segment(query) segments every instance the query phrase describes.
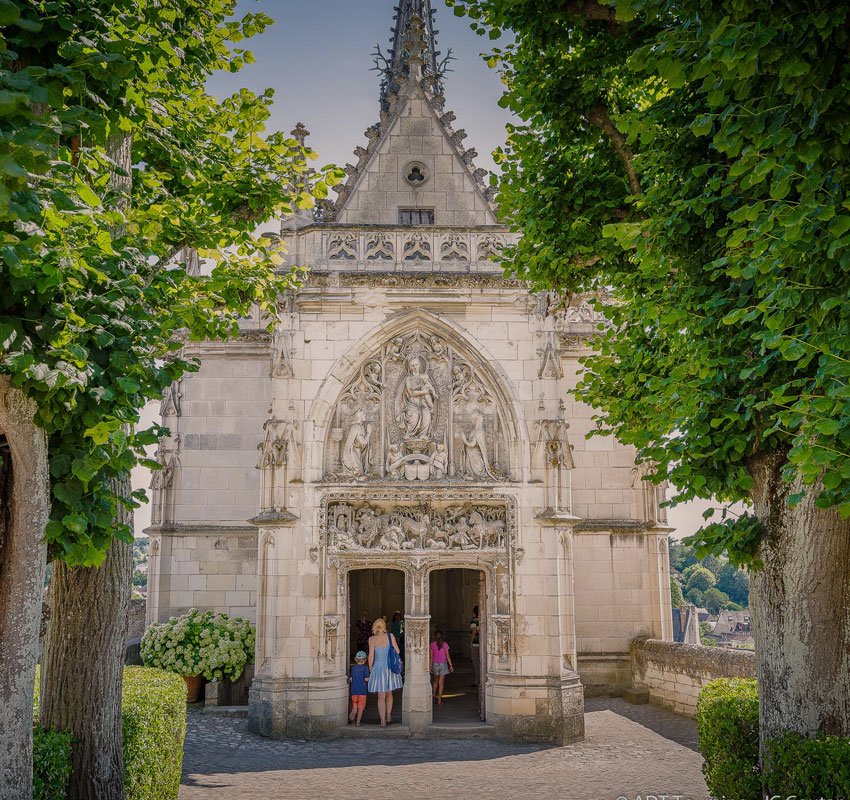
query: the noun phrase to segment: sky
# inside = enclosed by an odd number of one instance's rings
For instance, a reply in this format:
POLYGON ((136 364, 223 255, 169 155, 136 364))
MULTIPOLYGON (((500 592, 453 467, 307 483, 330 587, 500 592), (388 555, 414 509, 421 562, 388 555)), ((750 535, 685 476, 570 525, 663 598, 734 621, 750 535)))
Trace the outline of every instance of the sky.
MULTIPOLYGON (((263 12, 277 23, 242 45, 251 50, 257 60, 236 74, 224 73, 213 76, 207 85, 213 95, 222 98, 244 87, 259 93, 270 87, 275 91, 275 100, 267 130, 289 132, 300 120, 312 132, 307 144, 317 151, 319 164, 354 162, 353 149, 366 143, 364 131, 379 120, 379 75, 371 71, 376 43, 387 52, 396 0, 240 0, 237 14, 263 12)), ((478 150, 477 166, 494 169, 491 152, 504 143, 509 114, 497 105, 503 89, 497 72, 487 67, 481 57, 494 43, 473 33, 466 19, 456 17, 442 0, 431 0, 437 12, 438 48, 444 55, 451 49, 455 59, 445 81, 446 109, 456 112, 455 128, 464 128, 468 135, 464 145, 478 150)), ((677 538, 699 529, 707 503, 690 503, 668 511, 670 524, 678 529, 677 538)), ((145 505, 136 514, 135 529, 139 533, 150 524, 150 507, 145 505)), ((134 486, 147 488, 150 473, 138 469, 134 474, 134 486)), ((144 409, 143 422, 151 422, 159 404, 144 409)))
MULTIPOLYGON (((259 93, 268 87, 275 90, 275 102, 268 130, 289 132, 299 120, 312 132, 308 143, 318 152, 320 164, 354 161, 353 150, 366 142, 362 132, 379 120, 379 75, 371 71, 376 43, 387 53, 396 0, 239 0, 238 14, 263 12, 277 23, 245 44, 257 60, 238 73, 215 75, 207 86, 219 98, 245 87, 259 93)), ((456 58, 445 83, 446 107, 458 115, 453 127, 465 129, 469 135, 465 145, 478 149, 480 166, 493 170, 492 151, 504 141, 508 113, 497 105, 503 89, 497 72, 487 67, 480 55, 494 44, 472 32, 466 19, 456 17, 442 0, 435 0, 438 49, 445 55, 450 48, 456 58)))

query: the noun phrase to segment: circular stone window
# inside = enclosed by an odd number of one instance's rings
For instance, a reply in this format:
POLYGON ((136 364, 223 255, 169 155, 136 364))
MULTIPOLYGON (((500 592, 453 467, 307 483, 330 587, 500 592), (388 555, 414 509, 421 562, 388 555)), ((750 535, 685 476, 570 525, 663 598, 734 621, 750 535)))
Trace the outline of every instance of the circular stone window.
POLYGON ((422 162, 415 161, 409 163, 404 170, 404 180, 410 185, 415 188, 419 187, 425 184, 429 177, 428 171, 426 167, 422 162))

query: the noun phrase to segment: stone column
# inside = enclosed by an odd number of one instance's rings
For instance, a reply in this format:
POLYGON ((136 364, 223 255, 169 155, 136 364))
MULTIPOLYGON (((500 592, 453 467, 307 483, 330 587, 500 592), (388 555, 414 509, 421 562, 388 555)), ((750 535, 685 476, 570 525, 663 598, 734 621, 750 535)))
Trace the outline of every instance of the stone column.
POLYGON ((423 564, 414 564, 409 567, 405 600, 405 684, 403 712, 403 723, 409 726, 411 733, 423 733, 432 722, 432 709, 430 677, 428 673, 428 654, 430 619, 429 574, 423 564))

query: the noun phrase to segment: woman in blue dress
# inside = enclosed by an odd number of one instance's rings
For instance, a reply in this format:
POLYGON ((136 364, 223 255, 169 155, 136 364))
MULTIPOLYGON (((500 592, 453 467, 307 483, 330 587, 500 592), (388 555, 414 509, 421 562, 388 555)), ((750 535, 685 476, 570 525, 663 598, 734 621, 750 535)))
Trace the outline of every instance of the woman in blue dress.
POLYGON ((370 676, 368 684, 368 692, 378 694, 377 702, 381 727, 392 723, 393 691, 402 688, 402 677, 390 670, 388 663, 389 648, 392 647, 400 655, 399 647, 393 635, 387 632, 386 622, 380 616, 374 623, 372 628, 373 634, 369 640, 368 662, 370 670, 370 676))

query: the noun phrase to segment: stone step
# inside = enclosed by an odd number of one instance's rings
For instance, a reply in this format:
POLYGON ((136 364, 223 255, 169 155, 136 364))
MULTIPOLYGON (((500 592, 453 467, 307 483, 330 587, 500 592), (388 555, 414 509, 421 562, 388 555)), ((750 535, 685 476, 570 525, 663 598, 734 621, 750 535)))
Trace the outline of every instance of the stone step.
POLYGON ((631 687, 623 689, 622 694, 622 698, 628 702, 634 704, 648 704, 650 697, 649 690, 645 687, 637 686, 639 687, 631 687))
POLYGON ((428 738, 451 739, 496 739, 496 730, 494 726, 483 723, 447 723, 445 724, 433 724, 426 729, 424 736, 428 738))
POLYGON ((411 734, 408 726, 402 725, 396 723, 384 728, 376 724, 363 724, 358 727, 354 725, 347 725, 339 730, 341 736, 352 738, 409 738, 411 734))

